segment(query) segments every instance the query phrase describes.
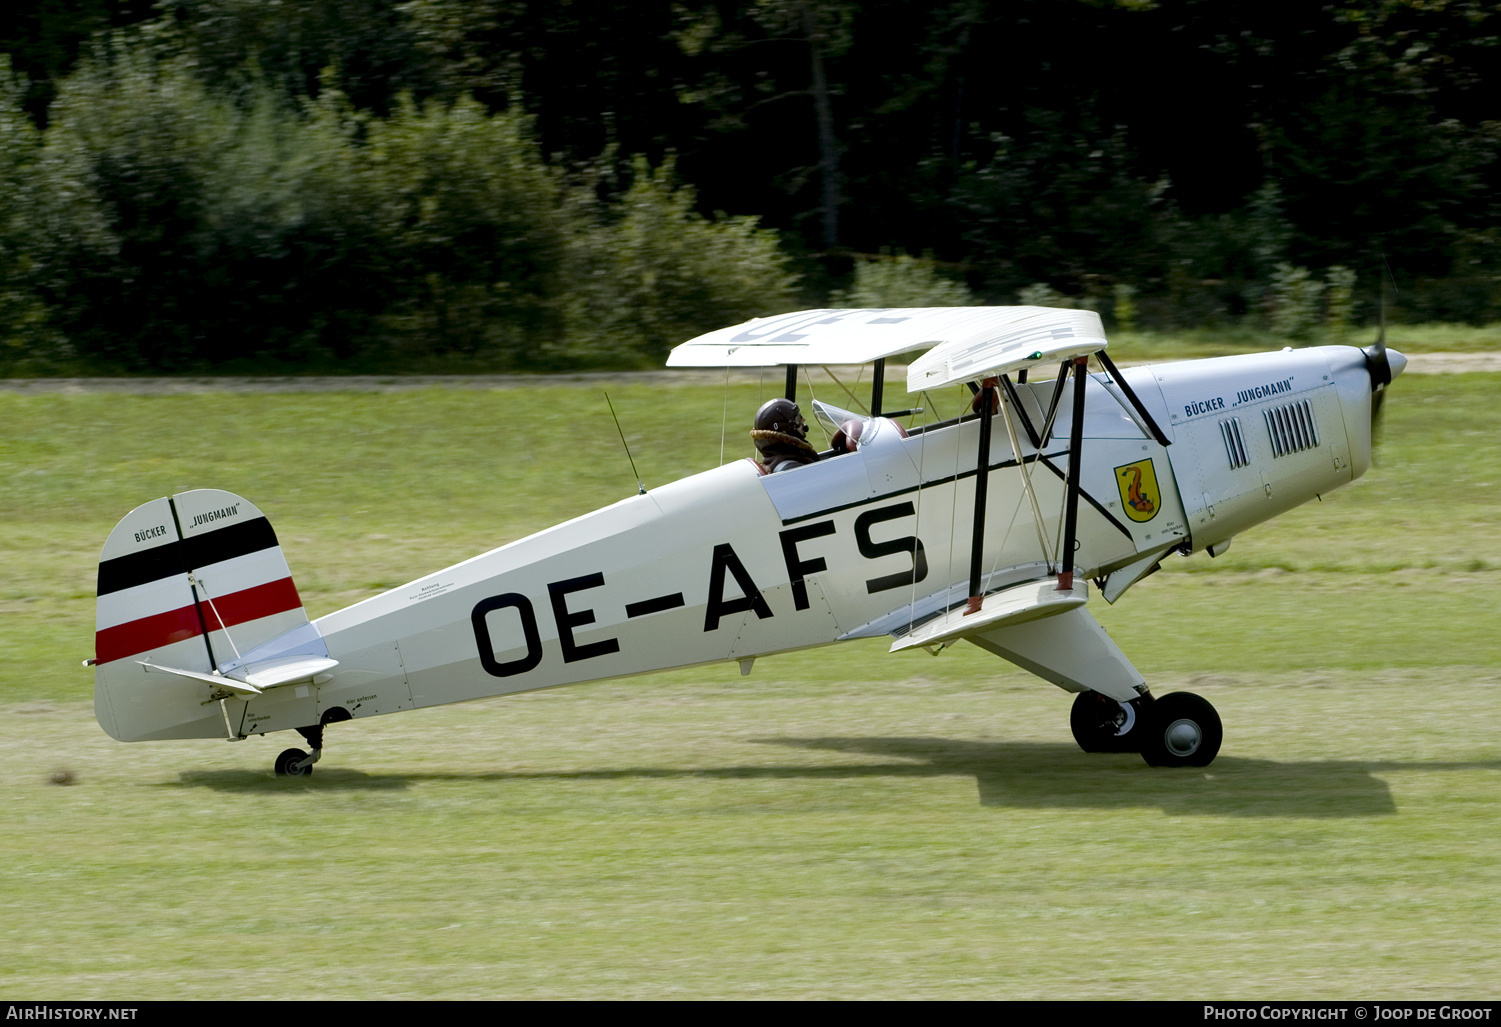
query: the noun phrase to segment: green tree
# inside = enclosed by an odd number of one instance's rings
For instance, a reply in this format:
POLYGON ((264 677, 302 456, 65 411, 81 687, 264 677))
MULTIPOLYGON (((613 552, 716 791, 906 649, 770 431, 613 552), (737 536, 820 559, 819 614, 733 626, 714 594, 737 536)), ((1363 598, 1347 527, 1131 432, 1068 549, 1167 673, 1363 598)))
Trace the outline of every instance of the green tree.
POLYGON ((67 349, 50 325, 45 305, 35 291, 38 266, 37 246, 45 228, 38 214, 38 171, 41 137, 24 112, 26 84, 21 77, 12 75, 7 58, 0 54, 0 374, 29 369, 45 369, 49 361, 67 356, 67 349))
POLYGON ((89 59, 61 86, 52 113, 43 160, 44 214, 50 221, 43 284, 58 323, 81 353, 130 366, 169 366, 194 359, 203 344, 198 275, 202 245, 198 232, 205 214, 207 174, 214 161, 233 141, 232 125, 185 67, 157 64, 143 50, 116 40, 115 53, 89 59))
POLYGON ((41 160, 42 212, 48 223, 39 282, 55 323, 82 355, 128 368, 185 369, 243 358, 293 360, 354 354, 370 347, 370 325, 388 299, 389 273, 380 236, 358 213, 364 202, 349 184, 356 146, 349 124, 329 125, 330 116, 303 118, 264 84, 236 102, 210 93, 183 58, 160 59, 138 39, 114 37, 61 85, 41 160))
POLYGON ((671 346, 704 332, 755 317, 786 311, 793 304, 795 279, 773 233, 758 227, 755 218, 724 216, 708 218, 695 213, 693 189, 677 184, 672 160, 653 170, 643 158, 636 158, 632 184, 592 230, 576 237, 571 263, 570 288, 572 295, 571 335, 595 354, 629 351, 658 362, 671 346))
POLYGON ((337 68, 339 91, 356 107, 385 113, 402 93, 428 94, 433 88, 429 68, 418 47, 416 34, 400 0, 298 0, 294 3, 268 3, 263 0, 156 0, 160 17, 153 27, 161 54, 187 56, 199 70, 205 84, 218 93, 269 86, 288 101, 319 93, 327 68, 337 68))
POLYGON ((47 108, 55 97, 57 84, 68 75, 86 53, 91 39, 100 33, 149 22, 158 17, 155 0, 18 0, 0 7, 0 53, 9 55, 10 67, 27 80, 21 92, 23 106, 39 124, 45 124, 47 108))
POLYGON ((877 259, 857 260, 851 285, 847 291, 836 291, 830 298, 831 307, 897 307, 962 306, 975 304, 976 300, 966 285, 940 274, 935 267, 932 254, 928 253, 920 260, 903 253, 893 255, 887 250, 877 259))
POLYGON ((407 349, 497 355, 519 366, 538 363, 561 341, 562 317, 557 298, 566 286, 562 277, 571 237, 584 228, 563 199, 563 183, 542 162, 525 117, 507 111, 492 113, 467 96, 451 104, 400 101, 389 118, 369 120, 355 178, 365 199, 364 218, 385 227, 396 290, 386 323, 399 331, 407 349))
POLYGON ((1165 236, 1175 222, 1171 206, 1162 197, 1169 183, 1143 178, 1133 167, 1124 127, 1106 125, 1091 116, 1078 120, 1043 110, 1032 111, 1030 128, 1023 138, 996 137, 993 157, 964 174, 955 184, 954 200, 964 213, 966 258, 984 273, 986 294, 996 295, 1037 282, 1047 282, 1069 294, 1082 295, 1100 278, 1151 279, 1165 276, 1165 236))

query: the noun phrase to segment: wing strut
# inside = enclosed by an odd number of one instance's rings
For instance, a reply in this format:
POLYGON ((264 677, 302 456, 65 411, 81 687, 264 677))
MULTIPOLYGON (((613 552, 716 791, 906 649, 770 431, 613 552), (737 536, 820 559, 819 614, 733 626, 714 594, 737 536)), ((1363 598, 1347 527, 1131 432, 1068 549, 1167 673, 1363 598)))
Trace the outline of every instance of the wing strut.
POLYGON ((980 611, 983 600, 981 580, 990 448, 993 408, 996 399, 997 379, 989 376, 983 380, 974 404, 980 421, 974 504, 969 592, 965 613, 966 616, 980 611))
POLYGON ((1058 591, 1072 591, 1073 583, 1080 473, 1082 461, 1082 443, 1086 379, 1088 358, 1084 356, 1074 358, 1074 391, 1070 445, 1070 457, 1067 484, 1067 499, 1061 570, 1059 574, 1058 591))
MULTIPOLYGON (((1078 356, 1062 362, 1054 396, 1043 433, 1048 435, 1071 363, 1074 371, 1074 387, 1064 530, 1057 590, 1069 593, 1073 588, 1080 474, 1082 461, 1084 407, 1088 356, 1078 356)), ((980 420, 979 449, 977 461, 969 588, 965 616, 978 612, 983 602, 981 583, 992 417, 995 406, 1006 401, 998 377, 983 378, 973 405, 980 420)), ((1006 424, 1038 529, 1044 558, 1052 565, 1042 533, 1042 519, 1031 490, 1023 456, 1008 415, 1006 424)))
MULTIPOLYGON (((1009 375, 1001 375, 1000 383, 1004 390, 1004 397, 1010 409, 1014 410, 1026 431, 1029 441, 1035 450, 1041 452, 1042 442, 1033 425, 1030 417, 1021 403, 1019 395, 1009 375)), ((1018 374, 1019 384, 1025 384, 1025 372, 1018 374)), ((1008 416, 1008 431, 1015 435, 1008 416)))
POLYGON ((1065 360, 1061 365, 1049 407, 1039 434, 1039 448, 1047 445, 1051 441, 1053 424, 1067 379, 1069 371, 1069 363, 1065 360))
POLYGON ((1109 375, 1111 379, 1123 392, 1142 419, 1156 441, 1164 447, 1171 445, 1170 441, 1103 349, 1095 353, 1103 368, 1109 375))
MULTIPOLYGON (((874 360, 874 375, 870 416, 875 417, 882 416, 882 408, 884 387, 885 357, 874 360)), ((787 364, 786 369, 785 395, 788 400, 796 402, 796 391, 798 364, 787 364)), ((827 365, 821 365, 826 373, 859 404, 859 400, 829 371, 827 365)), ((892 416, 904 416, 918 411, 909 410, 895 412, 892 416)))

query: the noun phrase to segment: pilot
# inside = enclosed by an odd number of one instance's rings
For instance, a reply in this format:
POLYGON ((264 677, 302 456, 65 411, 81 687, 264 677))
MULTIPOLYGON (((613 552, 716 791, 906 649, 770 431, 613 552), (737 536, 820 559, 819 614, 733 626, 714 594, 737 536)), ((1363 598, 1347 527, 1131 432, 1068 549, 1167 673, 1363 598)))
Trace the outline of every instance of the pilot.
POLYGON ((750 434, 760 455, 760 464, 768 474, 816 462, 818 458, 816 450, 806 441, 807 425, 795 403, 785 398, 777 398, 764 403, 758 411, 750 434))

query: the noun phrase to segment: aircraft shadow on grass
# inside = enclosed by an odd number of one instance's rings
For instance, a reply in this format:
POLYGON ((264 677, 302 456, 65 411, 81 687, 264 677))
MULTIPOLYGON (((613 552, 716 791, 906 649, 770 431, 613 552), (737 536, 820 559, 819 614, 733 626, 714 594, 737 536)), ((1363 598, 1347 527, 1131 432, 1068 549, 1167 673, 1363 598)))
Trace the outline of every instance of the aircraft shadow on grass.
POLYGON ((1186 768, 1164 773, 1145 766, 1136 754, 1088 755, 1067 744, 967 740, 927 737, 757 738, 761 744, 886 757, 882 762, 829 765, 808 764, 687 768, 643 767, 547 772, 418 772, 407 774, 372 774, 345 768, 321 770, 311 779, 275 779, 263 773, 239 770, 183 771, 173 786, 206 787, 228 792, 305 791, 324 792, 401 790, 421 781, 567 781, 647 779, 827 779, 955 776, 976 778, 980 805, 1008 808, 1100 809, 1158 807, 1166 814, 1265 817, 1344 818, 1389 815, 1398 810, 1389 788, 1376 774, 1413 770, 1501 770, 1501 761, 1400 762, 1396 761, 1278 761, 1222 756, 1209 768, 1186 768))

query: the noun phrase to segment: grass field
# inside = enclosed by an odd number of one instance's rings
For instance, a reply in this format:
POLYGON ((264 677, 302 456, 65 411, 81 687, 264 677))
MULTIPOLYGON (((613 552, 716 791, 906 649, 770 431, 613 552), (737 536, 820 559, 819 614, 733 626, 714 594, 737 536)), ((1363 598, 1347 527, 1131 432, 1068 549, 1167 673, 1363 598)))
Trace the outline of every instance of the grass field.
MULTIPOLYGON (((1068 696, 966 645, 940 655, 887 655, 879 642, 759 661, 748 679, 728 664, 338 725, 312 779, 276 780, 268 766, 292 736, 227 742, 115 744, 92 721, 90 672, 95 559, 106 533, 131 506, 185 487, 228 487, 269 512, 313 616, 633 492, 635 483, 597 389, 357 394, 0 397, 0 781, 0 998, 378 998, 383 997, 1494 998, 1501 919, 1501 859, 1495 847, 1501 764, 1501 440, 1497 374, 1402 378, 1393 388, 1379 464, 1360 482, 1245 536, 1221 559, 1176 560, 1099 616, 1159 693, 1189 687, 1214 701, 1226 722, 1226 745, 1208 771, 1155 771, 1133 756, 1085 756, 1067 734, 1068 696)), ((761 387, 623 387, 610 393, 648 487, 718 463, 722 409, 739 425, 779 381, 761 387)), ((749 452, 737 427, 726 457, 749 452)))

